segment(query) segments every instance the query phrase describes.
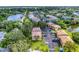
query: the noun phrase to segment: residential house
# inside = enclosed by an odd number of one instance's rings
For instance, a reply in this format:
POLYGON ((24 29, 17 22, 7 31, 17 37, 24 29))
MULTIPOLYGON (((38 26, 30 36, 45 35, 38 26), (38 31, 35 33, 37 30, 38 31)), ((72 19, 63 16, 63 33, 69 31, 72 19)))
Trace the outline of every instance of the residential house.
POLYGON ((34 27, 32 30, 32 40, 41 40, 42 36, 42 32, 40 28, 41 27, 34 27))
POLYGON ((60 26, 50 22, 49 21, 48 26, 54 30, 57 30, 62 28, 60 26))
POLYGON ((57 30, 56 33, 59 40, 62 46, 64 46, 66 42, 71 41, 69 42, 73 42, 73 41, 64 30, 57 30))
POLYGON ((46 15, 48 23, 49 22, 56 22, 56 20, 59 19, 55 16, 51 15, 46 15))
POLYGON ((62 19, 65 20, 71 20, 72 18, 73 17, 66 16, 62 16, 62 19))
POLYGON ((73 12, 74 15, 79 16, 79 11, 75 11, 77 12, 73 12))
POLYGON ((79 18, 78 17, 75 17, 72 19, 76 21, 79 20, 79 18))
POLYGON ((40 19, 37 15, 32 12, 31 11, 28 15, 29 19, 30 19, 35 22, 39 22, 40 20, 40 19))

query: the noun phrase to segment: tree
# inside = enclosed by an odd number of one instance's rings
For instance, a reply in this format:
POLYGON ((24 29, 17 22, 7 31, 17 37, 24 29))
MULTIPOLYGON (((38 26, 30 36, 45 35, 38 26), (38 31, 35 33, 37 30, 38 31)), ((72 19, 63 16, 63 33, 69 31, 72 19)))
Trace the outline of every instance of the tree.
POLYGON ((4 40, 0 42, 0 47, 5 48, 7 48, 8 45, 14 42, 13 40, 8 39, 4 39, 4 40))
POLYGON ((48 25, 44 22, 40 21, 38 22, 33 22, 33 27, 37 27, 44 28, 48 25))
POLYGON ((42 28, 44 28, 48 25, 44 22, 40 21, 39 23, 38 21, 38 26, 42 28))
POLYGON ((7 34, 5 38, 13 40, 24 39, 25 37, 21 31, 18 29, 17 28, 13 29, 10 33, 7 34))
POLYGON ((6 29, 4 30, 8 32, 15 28, 18 28, 20 24, 20 22, 18 21, 12 22, 14 21, 4 21, 0 23, 1 25, 1 27, 0 25, 1 29, 6 29))
POLYGON ((77 43, 79 44, 79 32, 74 32, 76 33, 72 33, 73 37, 73 40, 77 43))
POLYGON ((63 22, 65 21, 59 20, 58 19, 57 24, 60 25, 63 29, 67 29, 67 25, 63 22))
POLYGON ((17 43, 10 44, 10 46, 9 47, 12 52, 24 52, 28 51, 29 47, 30 47, 30 45, 27 41, 27 39, 22 39, 24 40, 19 40, 15 42, 17 43))
POLYGON ((31 33, 33 25, 31 21, 27 18, 25 18, 21 27, 22 28, 20 28, 25 36, 30 37, 28 36, 32 34, 31 33))
POLYGON ((17 41, 18 40, 22 40, 26 38, 23 34, 19 29, 16 28, 14 29, 10 32, 5 35, 5 38, 2 42, 1 40, 0 46, 2 47, 6 47, 10 44, 17 41))
POLYGON ((71 20, 64 20, 64 23, 67 24, 71 24, 71 20))
POLYGON ((65 47, 63 47, 65 52, 79 52, 79 46, 77 44, 70 42, 66 42, 64 46, 65 47))

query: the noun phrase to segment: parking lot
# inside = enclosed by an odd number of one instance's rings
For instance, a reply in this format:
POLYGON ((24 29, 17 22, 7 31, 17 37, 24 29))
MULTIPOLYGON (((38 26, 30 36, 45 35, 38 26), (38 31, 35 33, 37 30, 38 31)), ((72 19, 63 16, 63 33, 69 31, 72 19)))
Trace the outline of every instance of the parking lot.
POLYGON ((44 29, 45 34, 44 32, 43 37, 45 42, 48 46, 50 50, 50 52, 54 52, 55 47, 59 46, 58 45, 58 40, 55 34, 55 31, 47 27, 44 29))

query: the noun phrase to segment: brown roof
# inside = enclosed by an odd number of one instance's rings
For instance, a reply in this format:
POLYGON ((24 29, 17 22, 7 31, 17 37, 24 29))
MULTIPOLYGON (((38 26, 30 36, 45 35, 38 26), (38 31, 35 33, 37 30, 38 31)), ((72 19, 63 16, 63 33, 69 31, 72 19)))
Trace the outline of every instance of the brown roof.
POLYGON ((41 36, 42 35, 42 31, 41 31, 40 27, 34 27, 32 30, 32 36, 41 36))
POLYGON ((32 30, 32 32, 41 32, 41 31, 40 27, 34 27, 32 30))
POLYGON ((58 30, 57 32, 57 36, 59 39, 62 45, 62 46, 68 41, 73 42, 73 41, 64 30, 58 30))
POLYGON ((57 33, 57 35, 62 36, 68 36, 68 34, 63 30, 58 30, 57 33))
POLYGON ((48 22, 48 25, 53 27, 56 28, 54 27, 61 28, 60 26, 50 22, 49 24, 48 22))

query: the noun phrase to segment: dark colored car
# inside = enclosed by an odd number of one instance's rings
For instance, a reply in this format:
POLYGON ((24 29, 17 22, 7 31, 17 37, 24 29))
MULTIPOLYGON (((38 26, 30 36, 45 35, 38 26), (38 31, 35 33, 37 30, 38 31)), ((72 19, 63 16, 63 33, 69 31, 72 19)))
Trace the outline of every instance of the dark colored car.
POLYGON ((58 40, 54 40, 56 39, 52 40, 52 42, 58 42, 58 40))
POLYGON ((44 35, 44 37, 47 37, 47 35, 44 35))

